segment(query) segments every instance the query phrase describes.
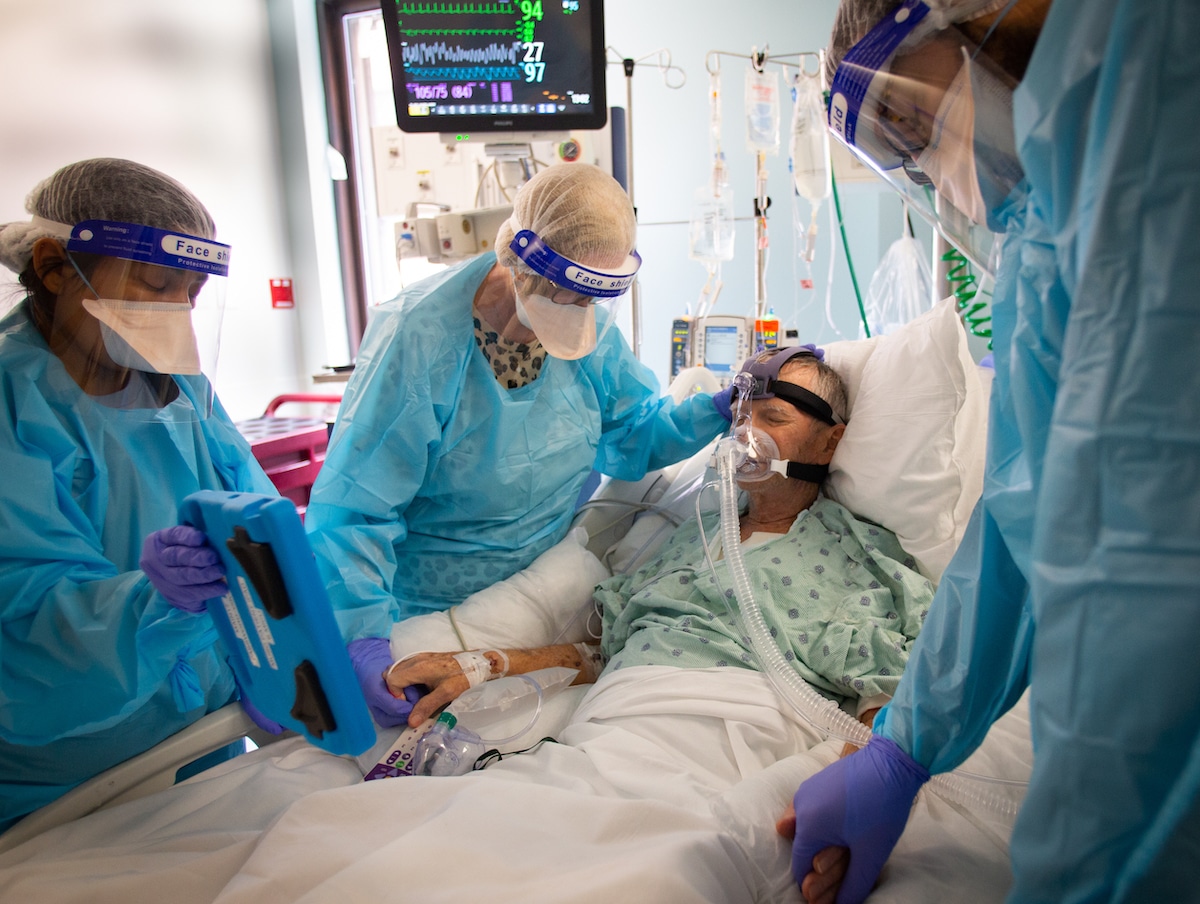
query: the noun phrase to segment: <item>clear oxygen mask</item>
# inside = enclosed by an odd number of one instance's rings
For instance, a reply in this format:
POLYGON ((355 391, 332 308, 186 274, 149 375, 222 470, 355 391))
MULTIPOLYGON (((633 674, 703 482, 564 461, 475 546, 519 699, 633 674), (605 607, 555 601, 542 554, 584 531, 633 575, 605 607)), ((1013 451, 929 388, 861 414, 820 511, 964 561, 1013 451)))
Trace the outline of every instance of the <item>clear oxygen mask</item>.
POLYGON ((727 453, 731 455, 734 478, 739 484, 760 482, 767 479, 773 474, 772 463, 779 460, 781 454, 775 441, 768 433, 753 427, 747 419, 733 428, 730 436, 723 441, 731 445, 727 453))

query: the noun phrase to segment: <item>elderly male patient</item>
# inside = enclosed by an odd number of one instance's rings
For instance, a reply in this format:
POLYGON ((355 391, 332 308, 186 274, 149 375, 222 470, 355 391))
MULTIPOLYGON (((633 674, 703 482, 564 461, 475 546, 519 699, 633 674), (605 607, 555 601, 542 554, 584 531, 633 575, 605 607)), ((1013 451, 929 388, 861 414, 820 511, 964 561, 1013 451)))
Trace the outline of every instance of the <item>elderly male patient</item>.
MULTIPOLYGON (((934 592, 890 531, 860 519, 819 491, 845 427, 846 391, 838 374, 823 362, 820 350, 797 347, 764 353, 744 366, 755 378, 751 422, 741 429, 753 435, 755 453, 738 470, 737 481, 747 500, 739 518, 743 555, 767 625, 801 676, 823 694, 851 708, 866 725, 895 689, 934 592)), ((756 660, 730 615, 735 590, 720 547, 719 512, 679 525, 650 563, 630 574, 617 575, 599 584, 594 595, 604 614, 600 648, 566 644, 527 650, 480 651, 479 665, 495 676, 560 665, 581 669, 576 683, 594 682, 601 667, 610 672, 632 666, 757 668, 756 660), (705 554, 705 537, 710 544, 715 574, 705 554)), ((450 653, 422 653, 397 663, 385 676, 392 692, 400 696, 408 686, 423 685, 429 690, 414 707, 408 724, 415 727, 468 688, 461 662, 450 653)))

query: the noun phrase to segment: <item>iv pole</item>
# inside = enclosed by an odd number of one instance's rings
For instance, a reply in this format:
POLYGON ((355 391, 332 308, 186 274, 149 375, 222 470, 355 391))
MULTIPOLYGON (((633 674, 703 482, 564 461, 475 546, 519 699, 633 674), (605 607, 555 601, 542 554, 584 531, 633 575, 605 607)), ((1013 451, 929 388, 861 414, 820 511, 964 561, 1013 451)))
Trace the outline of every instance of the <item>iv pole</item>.
MULTIPOLYGON (((767 209, 770 205, 770 200, 766 195, 767 173, 765 151, 759 150, 756 154, 756 191, 754 201, 755 245, 755 320, 765 319, 767 310, 766 291, 766 268, 768 243, 767 224, 767 209)), ((757 72, 762 72, 768 63, 773 63, 786 69, 790 67, 803 69, 805 57, 813 57, 820 63, 822 56, 820 51, 808 51, 778 55, 771 55, 766 47, 762 52, 753 47, 751 55, 729 53, 724 51, 710 51, 706 56, 706 67, 711 75, 719 70, 719 57, 726 56, 749 60, 757 72), (782 59, 795 57, 801 60, 800 64, 783 63, 782 59)))
MULTIPOLYGON (((637 210, 634 189, 632 90, 632 79, 636 64, 655 56, 659 58, 658 67, 663 74, 664 84, 671 88, 681 88, 686 81, 686 75, 682 69, 671 64, 669 51, 660 49, 640 58, 635 59, 622 55, 613 48, 606 48, 619 56, 618 60, 608 59, 609 64, 619 63, 622 67, 625 75, 626 100, 625 119, 625 146, 627 193, 636 215, 637 210), (674 86, 668 81, 667 73, 674 69, 681 74, 682 80, 674 86)), ((640 349, 642 333, 640 281, 635 277, 630 289, 631 303, 632 338, 631 345, 634 356, 640 359, 640 349)))

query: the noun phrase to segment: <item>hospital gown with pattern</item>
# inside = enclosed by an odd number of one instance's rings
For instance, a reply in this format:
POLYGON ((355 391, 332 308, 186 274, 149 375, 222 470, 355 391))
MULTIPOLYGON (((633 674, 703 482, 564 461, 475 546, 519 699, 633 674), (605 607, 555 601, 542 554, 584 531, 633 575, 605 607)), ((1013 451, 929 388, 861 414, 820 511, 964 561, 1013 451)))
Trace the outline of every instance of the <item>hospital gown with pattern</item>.
POLYGON ((394 621, 425 612, 445 610, 475 592, 520 571, 567 534, 577 497, 593 469, 628 481, 692 455, 728 426, 706 393, 679 404, 661 394, 654 374, 636 359, 616 327, 605 332, 594 352, 576 361, 547 357, 537 379, 516 389, 501 385, 475 339, 474 294, 497 259, 489 252, 421 282, 374 311, 341 406, 323 468, 315 484, 305 521, 345 639, 388 636, 394 621))
POLYGON ((276 493, 218 401, 208 417, 197 417, 209 390, 205 377, 176 378, 182 394, 163 409, 117 409, 84 394, 49 349, 20 304, 0 319, 0 616, 0 829, 101 771, 143 751, 232 700, 235 686, 211 621, 177 610, 155 591, 137 564, 145 535, 178 522, 177 504, 189 493, 203 489, 276 493))
MULTIPOLYGON (((858 519, 839 504, 823 496, 797 517, 788 531, 744 550, 744 557, 766 624, 799 674, 822 694, 838 701, 869 699, 894 692, 933 595, 933 588, 889 530, 858 519)), ((611 670, 638 665, 672 665, 685 668, 723 666, 756 668, 752 654, 731 620, 728 606, 737 606, 727 563, 717 560, 715 577, 708 568, 699 522, 694 518, 678 527, 654 559, 632 574, 614 576, 597 587, 596 598, 603 606, 603 648, 611 670)), ((717 512, 704 516, 704 536, 714 543, 720 532, 717 512)))

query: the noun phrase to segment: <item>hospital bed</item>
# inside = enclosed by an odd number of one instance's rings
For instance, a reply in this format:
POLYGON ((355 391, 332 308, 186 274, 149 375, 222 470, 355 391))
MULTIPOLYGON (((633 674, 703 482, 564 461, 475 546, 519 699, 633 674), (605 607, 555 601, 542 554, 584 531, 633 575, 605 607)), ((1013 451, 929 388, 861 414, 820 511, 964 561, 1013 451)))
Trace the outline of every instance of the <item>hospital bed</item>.
MULTIPOLYGON (((332 757, 296 737, 283 737, 174 786, 173 768, 251 729, 236 705, 214 714, 149 753, 98 777, 0 836, 0 900, 77 901, 190 901, 467 900, 472 896, 529 901, 800 901, 789 874, 789 850, 772 828, 798 783, 837 757, 842 742, 822 740, 778 699, 762 675, 746 670, 623 669, 591 687, 570 688, 549 700, 536 727, 503 748, 509 755, 483 771, 457 778, 402 777, 364 783, 363 776, 395 740, 395 730, 360 757, 332 757)), ((857 513, 892 528, 929 577, 938 578, 959 539, 981 486, 987 394, 949 301, 892 336, 828 346, 827 359, 847 380, 852 415, 826 490, 857 513)), ((597 577, 641 563, 674 524, 690 515, 706 475, 703 454, 635 483, 605 481, 576 517, 576 531, 522 573, 469 599, 457 611, 457 628, 470 646, 530 645, 588 636, 590 589, 597 577)), ((923 791, 872 902, 1002 901, 1009 884, 1007 845, 1011 816, 923 791)), ((1025 701, 997 723, 969 765, 973 772, 1018 782, 1028 776, 1031 759, 1025 701)), ((441 612, 398 625, 392 650, 458 648, 449 620, 441 612)), ((993 785, 994 795, 1019 803, 1020 785, 993 785)), ((672 390, 683 394, 700 375, 686 375, 672 390)))

